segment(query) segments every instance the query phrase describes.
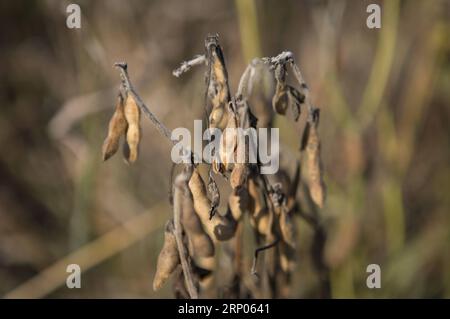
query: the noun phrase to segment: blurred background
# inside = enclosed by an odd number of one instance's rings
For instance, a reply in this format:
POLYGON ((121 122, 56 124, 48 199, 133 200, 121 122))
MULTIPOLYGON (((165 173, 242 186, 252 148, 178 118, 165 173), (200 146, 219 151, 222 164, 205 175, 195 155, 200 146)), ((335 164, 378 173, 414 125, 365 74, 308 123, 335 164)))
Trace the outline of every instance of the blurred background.
MULTIPOLYGON (((324 258, 330 269, 332 298, 399 297, 450 298, 450 161, 449 152, 450 60, 449 31, 450 1, 268 1, 256 0, 216 1, 143 1, 77 1, 81 8, 81 29, 67 29, 66 22, 68 1, 42 0, 38 1, 2 1, 0 5, 1 61, 0 84, 0 297, 103 298, 155 298, 172 297, 170 284, 156 294, 151 287, 157 257, 163 241, 163 225, 172 214, 168 199, 171 147, 147 120, 143 120, 143 139, 139 161, 131 166, 125 165, 119 154, 107 162, 101 162, 101 147, 113 109, 120 80, 113 62, 127 60, 131 78, 146 104, 169 128, 193 126, 193 120, 203 117, 204 68, 198 67, 178 79, 170 73, 183 61, 203 52, 204 38, 209 33, 218 33, 225 55, 232 93, 236 89, 240 76, 253 57, 272 56, 286 49, 293 52, 311 90, 312 100, 321 110, 320 131, 328 197, 323 213, 328 236, 324 258), (82 289, 67 289, 66 284, 66 265, 78 263, 82 270, 82 289), (382 289, 367 289, 366 266, 373 263, 381 266, 382 289), (371 3, 381 4, 382 29, 368 29, 366 8, 371 3)), ((299 220, 298 260, 292 298, 318 298, 318 280, 311 261, 312 231, 306 222, 299 220)), ((290 117, 277 117, 275 124, 280 127, 281 139, 293 152, 298 152, 301 129, 290 117)))

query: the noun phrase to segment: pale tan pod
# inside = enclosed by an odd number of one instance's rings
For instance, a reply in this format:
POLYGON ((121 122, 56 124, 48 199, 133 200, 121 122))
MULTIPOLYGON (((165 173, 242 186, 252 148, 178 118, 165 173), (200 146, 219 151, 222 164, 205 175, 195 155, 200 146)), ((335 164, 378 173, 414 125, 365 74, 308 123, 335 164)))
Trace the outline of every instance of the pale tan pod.
POLYGON ((103 144, 102 151, 102 155, 103 161, 107 160, 117 152, 119 146, 119 142, 120 138, 126 131, 128 125, 125 117, 124 110, 124 102, 122 97, 119 93, 119 96, 118 96, 114 113, 109 123, 108 130, 108 134, 103 144))
MULTIPOLYGON (((219 154, 220 156, 221 163, 224 167, 226 171, 230 171, 233 167, 236 160, 236 151, 238 139, 237 132, 238 123, 237 122, 237 117, 232 110, 228 109, 228 120, 227 125, 221 136, 221 141, 219 154)), ((231 106, 228 107, 231 108, 231 106)))
POLYGON ((270 213, 268 208, 265 204, 262 192, 259 187, 253 179, 249 179, 248 184, 248 192, 251 200, 250 201, 253 207, 250 207, 250 222, 253 228, 255 228, 258 233, 264 236, 271 236, 271 227, 272 225, 270 213))
POLYGON ((255 218, 255 222, 258 233, 259 233, 264 236, 270 236, 272 232, 271 231, 271 218, 269 210, 265 208, 261 211, 259 217, 255 218))
POLYGON ((183 194, 182 205, 182 214, 181 219, 183 227, 188 237, 189 241, 192 246, 193 254, 194 257, 207 257, 214 256, 214 245, 211 239, 208 235, 204 230, 200 220, 194 209, 194 206, 190 191, 187 189, 189 193, 183 194))
POLYGON ((322 170, 322 165, 320 157, 320 142, 318 134, 316 125, 312 124, 309 129, 308 138, 306 146, 309 186, 311 197, 314 202, 318 207, 323 208, 324 203, 325 199, 325 186, 323 181, 322 170))
POLYGON ((206 232, 213 241, 213 242, 227 240, 233 236, 236 229, 237 222, 233 218, 231 213, 228 209, 224 217, 217 212, 210 220, 210 211, 211 203, 206 194, 206 188, 203 180, 196 169, 195 169, 192 174, 191 178, 189 182, 189 187, 192 193, 194 208, 200 219, 206 232))
POLYGON ((156 271, 153 282, 153 288, 155 291, 161 288, 162 286, 167 280, 172 273, 180 263, 179 255, 176 243, 174 232, 174 227, 173 220, 169 220, 166 224, 164 236, 164 244, 162 249, 158 257, 156 271))
POLYGON ((223 130, 227 124, 228 119, 228 115, 225 109, 230 101, 230 97, 228 81, 228 76, 223 55, 222 49, 219 44, 217 38, 213 37, 209 37, 206 41, 205 45, 206 47, 206 54, 208 61, 209 70, 207 75, 208 79, 207 96, 207 106, 210 110, 209 121, 209 127, 223 130))
POLYGON ((216 128, 223 129, 226 125, 228 120, 228 116, 225 111, 224 108, 218 107, 212 109, 210 114, 209 117, 209 127, 212 128, 216 128))
POLYGON ((252 200, 253 204, 253 209, 252 213, 253 217, 256 217, 262 213, 266 208, 266 207, 262 191, 256 183, 251 177, 248 181, 248 191, 249 195, 252 200))
POLYGON ((125 158, 127 162, 131 163, 135 162, 138 156, 139 148, 139 144, 141 136, 140 119, 140 110, 132 94, 128 94, 124 109, 125 117, 128 123, 128 128, 126 134, 126 140, 129 151, 128 153, 128 157, 125 158))

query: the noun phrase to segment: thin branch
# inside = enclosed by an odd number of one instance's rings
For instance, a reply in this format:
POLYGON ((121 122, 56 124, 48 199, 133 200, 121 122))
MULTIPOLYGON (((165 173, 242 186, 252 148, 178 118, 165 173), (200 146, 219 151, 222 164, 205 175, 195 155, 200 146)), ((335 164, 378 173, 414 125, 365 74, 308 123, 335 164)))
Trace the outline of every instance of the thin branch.
POLYGON ((293 60, 293 53, 289 51, 284 51, 278 55, 274 57, 270 57, 262 58, 262 60, 264 63, 268 63, 274 66, 278 64, 285 64, 290 61, 293 60))
POLYGON ((206 59, 205 55, 198 55, 193 58, 193 59, 186 61, 182 62, 179 68, 175 69, 172 73, 175 77, 179 77, 184 73, 188 72, 192 67, 203 64, 206 64, 206 59))
POLYGON ((175 144, 175 141, 172 141, 171 136, 171 130, 166 127, 149 109, 142 100, 135 90, 130 80, 127 70, 127 63, 123 62, 119 62, 114 64, 120 71, 121 80, 123 85, 127 92, 132 94, 135 99, 136 103, 142 111, 151 121, 155 126, 160 133, 164 136, 171 141, 172 144, 175 144))
POLYGON ((258 257, 259 253, 263 251, 271 248, 277 245, 280 240, 279 238, 276 238, 273 242, 267 245, 255 249, 254 253, 254 257, 252 266, 251 271, 252 275, 258 276, 257 269, 256 271, 258 257))
MULTIPOLYGON (((171 137, 172 131, 163 124, 149 109, 142 100, 139 95, 135 90, 130 80, 127 69, 127 62, 118 62, 113 65, 118 68, 120 72, 120 76, 122 81, 122 85, 126 92, 132 94, 137 104, 141 110, 154 125, 159 132, 170 141, 173 145, 177 145, 177 141, 172 140, 171 137)), ((194 158, 202 158, 190 150, 187 149, 182 145, 183 154, 190 154, 190 163, 193 164, 194 162, 194 158)))
POLYGON ((198 299, 198 293, 195 287, 192 275, 192 271, 189 263, 186 256, 187 256, 186 250, 182 238, 181 211, 181 196, 185 196, 182 191, 180 185, 188 182, 190 178, 190 174, 184 172, 177 177, 175 182, 174 199, 174 215, 175 237, 183 271, 186 287, 189 293, 191 299, 198 299))

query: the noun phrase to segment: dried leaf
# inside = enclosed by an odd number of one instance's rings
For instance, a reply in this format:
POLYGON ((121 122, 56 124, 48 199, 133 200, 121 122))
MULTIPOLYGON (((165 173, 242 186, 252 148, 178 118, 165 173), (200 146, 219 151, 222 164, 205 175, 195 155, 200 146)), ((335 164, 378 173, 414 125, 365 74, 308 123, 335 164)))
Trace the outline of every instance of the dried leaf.
POLYGON ((209 219, 213 219, 211 218, 215 215, 218 205, 219 207, 220 201, 220 193, 219 191, 216 183, 212 176, 212 172, 210 170, 209 174, 208 185, 208 192, 211 198, 211 205, 209 213, 209 219))

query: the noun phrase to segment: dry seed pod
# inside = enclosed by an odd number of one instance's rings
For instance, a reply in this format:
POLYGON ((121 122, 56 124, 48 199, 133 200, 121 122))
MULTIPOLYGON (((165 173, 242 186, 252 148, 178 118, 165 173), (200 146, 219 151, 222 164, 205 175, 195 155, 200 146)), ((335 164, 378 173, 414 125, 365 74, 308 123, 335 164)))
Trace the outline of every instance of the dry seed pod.
POLYGON ((223 130, 227 123, 227 117, 228 115, 225 109, 230 101, 230 97, 228 81, 228 76, 223 55, 222 49, 218 41, 218 36, 208 36, 205 41, 205 47, 208 67, 207 78, 207 107, 210 111, 209 122, 209 127, 216 128, 223 130))
POLYGON ((258 120, 258 125, 263 128, 272 127, 272 123, 274 115, 272 104, 272 99, 275 93, 275 85, 276 85, 273 73, 268 65, 264 63, 257 63, 254 67, 254 72, 252 84, 251 96, 246 95, 252 107, 252 110, 258 120))
POLYGON ((248 188, 248 192, 252 202, 253 206, 250 211, 250 222, 257 232, 262 235, 267 237, 271 236, 272 220, 269 210, 265 205, 264 196, 262 191, 253 179, 249 179, 248 188))
POLYGON ((173 290, 176 299, 189 299, 190 297, 189 293, 186 287, 184 277, 183 271, 181 265, 179 265, 176 269, 174 273, 173 290))
POLYGON ((295 248, 296 244, 295 237, 295 229, 294 224, 291 218, 291 213, 286 211, 284 211, 280 214, 279 221, 279 225, 282 238, 285 242, 293 248, 295 248))
POLYGON ((236 229, 236 223, 233 219, 230 212, 223 216, 219 214, 215 214, 210 220, 210 211, 211 203, 206 194, 206 188, 203 180, 195 168, 189 182, 189 187, 192 193, 194 205, 194 208, 200 218, 206 232, 214 242, 218 240, 228 240, 233 236, 236 229))
MULTIPOLYGON (((193 273, 196 277, 197 283, 199 286, 198 288, 202 290, 202 294, 204 294, 205 290, 209 289, 211 286, 213 282, 213 272, 214 268, 210 268, 208 264, 206 268, 200 265, 196 262, 192 262, 192 269, 193 273)), ((207 257, 202 259, 214 260, 214 258, 212 257, 207 257)))
POLYGON ((193 252, 193 257, 209 257, 214 255, 214 246, 212 241, 210 237, 204 231, 200 220, 195 211, 191 193, 190 192, 186 184, 185 194, 183 194, 182 205, 182 212, 181 219, 183 227, 187 235, 192 246, 193 252))
POLYGON ((138 154, 139 144, 141 135, 140 120, 140 110, 132 94, 128 94, 124 109, 125 117, 128 123, 128 128, 126 134, 126 145, 124 151, 125 158, 128 163, 132 163, 136 161, 138 154))
POLYGON ((318 207, 323 208, 324 203, 325 199, 325 186, 323 181, 323 177, 322 166, 320 155, 320 141, 317 130, 317 120, 309 126, 308 131, 304 133, 307 134, 306 147, 307 158, 307 162, 309 181, 309 188, 311 197, 314 202, 318 207))
POLYGON ((276 81, 276 89, 272 101, 273 110, 279 114, 284 115, 289 105, 289 89, 286 84, 286 68, 284 64, 278 64, 275 68, 274 74, 276 81))
POLYGON ((247 180, 248 172, 248 168, 246 164, 238 163, 239 164, 235 164, 230 176, 230 184, 232 188, 233 189, 237 189, 245 185, 247 180))
POLYGON ((252 213, 253 216, 258 216, 266 207, 263 195, 263 193, 259 186, 252 177, 248 181, 248 192, 251 199, 252 207, 253 212, 252 213))
POLYGON ((257 217, 252 216, 250 220, 251 225, 252 225, 259 234, 263 236, 270 237, 272 234, 271 225, 271 221, 272 219, 270 215, 270 211, 267 209, 263 209, 257 217))
POLYGON ((164 238, 164 244, 158 258, 156 271, 155 276, 153 282, 153 288, 155 291, 161 288, 162 286, 180 263, 179 254, 177 248, 174 232, 174 227, 173 220, 169 220, 166 224, 164 238))
POLYGON ((296 89, 294 87, 288 86, 289 92, 289 103, 294 116, 294 120, 297 121, 300 115, 301 111, 301 104, 304 103, 305 97, 304 95, 303 95, 296 89))
POLYGON ((234 112, 232 103, 228 108, 228 120, 226 128, 221 136, 220 153, 219 151, 220 160, 226 171, 230 171, 233 167, 233 165, 236 161, 236 152, 238 140, 237 130, 238 124, 238 120, 236 115, 234 112))
POLYGON ((289 97, 288 92, 289 92, 287 87, 284 83, 280 83, 278 82, 276 86, 276 91, 274 97, 273 95, 272 103, 274 111, 278 113, 278 114, 285 115, 287 109, 289 105, 289 97))
POLYGON ((126 131, 128 125, 125 117, 124 108, 124 103, 123 98, 121 94, 118 95, 115 111, 109 123, 108 134, 103 144, 102 151, 102 157, 105 162, 107 160, 117 152, 119 146, 119 142, 120 138, 126 131))
POLYGON ((292 247, 287 244, 283 242, 282 241, 279 245, 280 252, 279 256, 281 269, 286 273, 290 273, 294 271, 295 265, 295 261, 296 251, 292 247))
POLYGON ((244 212, 249 211, 250 211, 251 207, 249 206, 252 206, 250 202, 251 202, 247 189, 243 188, 241 188, 233 191, 230 195, 228 200, 228 204, 230 208, 234 220, 239 221, 241 218, 244 212))
POLYGON ((212 109, 210 114, 209 117, 209 127, 214 128, 221 128, 225 127, 228 119, 228 116, 224 108, 217 107, 212 109))
POLYGON ((217 224, 214 228, 214 234, 216 238, 220 241, 223 241, 231 239, 234 235, 236 231, 237 226, 237 222, 236 221, 233 217, 230 207, 228 205, 225 216, 220 216, 220 223, 217 224))

